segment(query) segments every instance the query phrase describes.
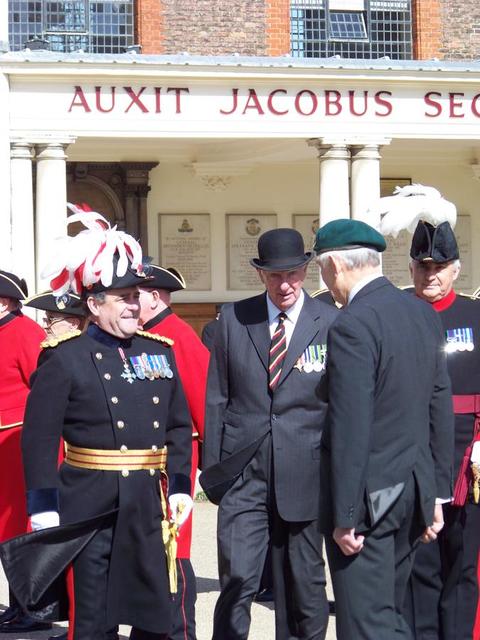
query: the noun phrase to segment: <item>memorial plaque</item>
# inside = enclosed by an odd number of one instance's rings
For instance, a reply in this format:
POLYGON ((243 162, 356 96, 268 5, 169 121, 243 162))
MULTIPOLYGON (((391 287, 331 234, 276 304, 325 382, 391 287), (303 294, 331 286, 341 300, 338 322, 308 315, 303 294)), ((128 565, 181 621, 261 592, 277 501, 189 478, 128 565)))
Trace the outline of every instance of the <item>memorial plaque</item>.
POLYGON ((165 267, 175 267, 180 271, 185 279, 188 290, 201 291, 211 290, 211 255, 210 218, 209 214, 159 214, 159 260, 161 265, 165 267))
POLYGON ((257 244, 259 236, 266 231, 277 228, 277 214, 227 214, 227 255, 228 279, 227 286, 229 290, 257 291, 263 288, 255 268, 250 265, 250 259, 258 256, 257 244))
MULTIPOLYGON (((318 214, 293 214, 293 227, 300 232, 303 238, 306 252, 311 251, 314 245, 316 232, 319 227, 319 218, 318 214)), ((307 268, 307 274, 304 283, 304 287, 310 294, 318 290, 321 286, 320 281, 319 268, 314 259, 312 259, 307 268)))

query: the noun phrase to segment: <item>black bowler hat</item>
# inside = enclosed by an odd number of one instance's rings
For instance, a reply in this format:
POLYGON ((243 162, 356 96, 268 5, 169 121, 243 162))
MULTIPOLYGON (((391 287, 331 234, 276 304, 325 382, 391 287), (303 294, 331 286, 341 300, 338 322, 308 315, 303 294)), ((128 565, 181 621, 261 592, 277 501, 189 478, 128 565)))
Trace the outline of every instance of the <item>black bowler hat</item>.
POLYGON ((72 293, 62 295, 58 297, 53 295, 52 291, 47 291, 42 293, 34 295, 24 301, 24 305, 37 309, 67 316, 85 317, 86 314, 83 307, 80 296, 72 293))
POLYGON ((369 225, 359 220, 345 219, 338 219, 330 222, 323 226, 317 231, 314 251, 319 254, 331 251, 342 250, 348 250, 358 248, 370 248, 382 253, 386 248, 386 243, 384 237, 375 229, 369 225))
POLYGON ((153 264, 148 264, 145 269, 148 276, 146 280, 143 284, 139 284, 144 288, 161 289, 172 292, 184 289, 186 288, 186 283, 181 273, 176 269, 172 267, 166 268, 153 264))
POLYGON ((0 296, 22 301, 28 296, 28 288, 25 280, 20 278, 14 274, 9 272, 0 270, 0 296))
POLYGON ((448 222, 444 222, 436 226, 424 221, 418 222, 413 236, 410 251, 410 257, 419 262, 432 261, 438 263, 445 263, 459 258, 459 251, 456 239, 453 230, 448 222))
POLYGON ((304 243, 302 235, 296 230, 291 228, 278 228, 266 232, 261 235, 258 241, 258 258, 251 258, 250 264, 259 269, 267 271, 284 271, 296 269, 308 263, 313 256, 312 252, 305 253, 304 243))

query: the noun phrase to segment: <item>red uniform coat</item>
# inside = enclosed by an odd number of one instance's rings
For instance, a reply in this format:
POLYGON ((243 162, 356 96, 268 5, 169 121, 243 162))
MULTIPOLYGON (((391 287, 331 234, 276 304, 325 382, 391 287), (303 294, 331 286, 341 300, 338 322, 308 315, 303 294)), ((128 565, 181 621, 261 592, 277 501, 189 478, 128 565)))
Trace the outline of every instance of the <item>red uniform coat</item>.
MULTIPOLYGON (((209 359, 209 353, 191 326, 175 314, 168 308, 149 321, 144 326, 144 330, 157 334, 161 334, 174 340, 173 349, 180 377, 189 409, 192 419, 193 438, 192 445, 192 466, 191 475, 192 497, 194 490, 199 458, 199 444, 203 439, 206 384, 209 359)), ((192 514, 188 519, 181 528, 178 541, 177 558, 190 558, 192 527, 192 514)))
POLYGON ((41 342, 45 337, 45 332, 37 323, 20 313, 11 313, 0 320, 0 351, 1 355, 0 414, 0 542, 26 532, 27 522, 24 479, 20 445, 21 429, 29 387, 30 376, 36 368, 41 342))

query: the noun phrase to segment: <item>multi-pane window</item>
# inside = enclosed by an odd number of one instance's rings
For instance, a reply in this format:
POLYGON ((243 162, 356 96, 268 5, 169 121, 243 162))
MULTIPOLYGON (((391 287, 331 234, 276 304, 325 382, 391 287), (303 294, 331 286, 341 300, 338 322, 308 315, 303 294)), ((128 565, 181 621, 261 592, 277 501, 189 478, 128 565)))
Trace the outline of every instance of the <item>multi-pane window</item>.
POLYGON ((327 57, 338 55, 348 58, 366 59, 387 56, 392 59, 412 59, 412 19, 411 0, 291 0, 291 54, 296 57, 327 57))
POLYGON ((23 49, 26 41, 35 37, 47 40, 54 51, 71 52, 81 50, 94 53, 122 53, 127 46, 134 44, 134 0, 9 0, 9 31, 10 49, 15 50, 23 49))

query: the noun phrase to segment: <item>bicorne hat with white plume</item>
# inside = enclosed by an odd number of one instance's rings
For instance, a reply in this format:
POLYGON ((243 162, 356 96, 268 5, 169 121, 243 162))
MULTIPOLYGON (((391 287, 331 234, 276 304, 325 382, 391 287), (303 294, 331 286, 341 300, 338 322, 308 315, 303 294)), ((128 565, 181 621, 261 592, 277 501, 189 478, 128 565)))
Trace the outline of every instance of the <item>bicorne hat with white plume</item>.
POLYGON ((42 273, 42 278, 49 278, 53 295, 59 297, 72 292, 85 298, 91 293, 97 293, 111 289, 125 288, 145 283, 146 279, 142 262, 142 250, 138 242, 130 235, 115 228, 99 213, 68 203, 68 207, 73 213, 67 220, 67 226, 80 221, 86 228, 73 237, 67 236, 58 239, 55 246, 53 258, 42 273))
POLYGON ((418 184, 396 187, 394 195, 380 199, 374 211, 381 216, 380 231, 385 235, 398 236, 399 232, 405 229, 413 233, 410 255, 415 261, 431 261, 442 263, 457 259, 459 255, 458 247, 453 230, 456 223, 457 214, 455 205, 443 198, 439 191, 435 188, 418 184))

